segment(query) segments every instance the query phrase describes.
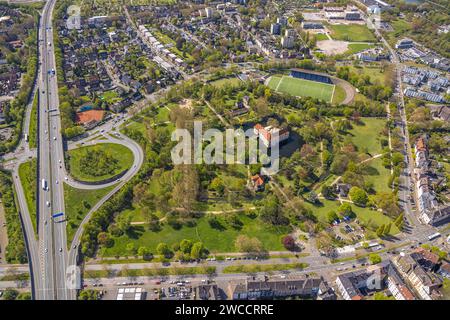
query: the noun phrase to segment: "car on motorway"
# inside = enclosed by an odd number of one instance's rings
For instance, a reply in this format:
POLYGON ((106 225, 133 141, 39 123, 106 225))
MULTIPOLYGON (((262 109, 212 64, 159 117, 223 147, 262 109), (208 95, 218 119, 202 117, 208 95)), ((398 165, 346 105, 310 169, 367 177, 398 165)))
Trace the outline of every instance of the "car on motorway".
POLYGON ((68 177, 63 178, 67 181, 68 181, 68 177))
POLYGON ((56 140, 56 137, 53 137, 53 140, 56 140))
POLYGON ((47 207, 50 207, 50 203, 51 202, 47 201, 46 202, 47 207))
POLYGON ((46 254, 48 251, 48 249, 46 247, 44 251, 45 251, 46 254))
POLYGON ((47 220, 46 221, 45 219, 44 224, 47 225, 47 220))
POLYGON ((56 184, 59 184, 59 182, 60 181, 56 180, 56 184))
POLYGON ((62 252, 62 248, 61 249, 60 247, 59 252, 62 252))

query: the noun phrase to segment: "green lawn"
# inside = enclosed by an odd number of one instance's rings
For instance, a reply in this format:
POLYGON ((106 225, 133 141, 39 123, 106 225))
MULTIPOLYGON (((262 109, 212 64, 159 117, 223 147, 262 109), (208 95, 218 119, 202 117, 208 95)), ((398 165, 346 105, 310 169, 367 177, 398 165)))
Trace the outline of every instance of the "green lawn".
POLYGON ((233 78, 225 78, 217 80, 210 82, 210 84, 218 88, 221 88, 227 85, 234 87, 239 85, 241 81, 237 78, 235 77, 231 77, 233 78))
POLYGON ((71 174, 75 179, 82 181, 101 181, 116 176, 131 166, 133 162, 133 154, 129 149, 122 145, 110 143, 103 143, 93 146, 88 146, 68 151, 69 159, 69 166, 71 174), (80 166, 81 161, 89 154, 89 152, 94 150, 104 152, 117 161, 117 165, 111 173, 97 176, 90 173, 80 166))
POLYGON ((334 25, 328 24, 327 26, 331 31, 331 37, 336 40, 341 40, 355 42, 376 42, 377 40, 370 29, 365 25, 359 25, 355 24, 347 25, 334 25))
POLYGON ((266 250, 271 251, 285 250, 281 242, 281 238, 288 233, 287 228, 279 228, 271 227, 262 223, 258 218, 252 219, 242 213, 239 217, 243 224, 242 230, 236 230, 223 223, 226 229, 221 231, 211 228, 205 216, 197 220, 197 226, 193 227, 183 226, 180 230, 176 230, 165 223, 159 232, 152 232, 142 226, 134 226, 132 232, 126 235, 120 237, 114 238, 114 246, 110 248, 102 248, 100 256, 110 256, 123 255, 127 253, 126 246, 130 242, 134 243, 136 248, 143 246, 149 247, 155 253, 156 247, 159 243, 164 242, 170 245, 177 243, 184 239, 190 239, 194 241, 202 241, 207 249, 212 253, 223 253, 236 251, 234 244, 235 239, 240 235, 245 235, 258 238, 261 242, 266 250))
POLYGON ((269 81, 268 86, 273 90, 289 94, 294 96, 298 96, 302 97, 307 96, 323 100, 331 103, 333 95, 335 86, 330 84, 312 81, 286 76, 278 77, 280 76, 272 76, 269 81))
POLYGON ((111 187, 95 190, 83 190, 74 188, 64 183, 65 216, 66 214, 67 224, 67 240, 69 246, 72 239, 82 220, 88 212, 92 206, 93 206, 104 196, 114 188, 114 186, 109 186, 111 187))
POLYGON ((171 38, 167 35, 159 31, 153 30, 152 29, 152 34, 163 44, 167 45, 171 45, 171 46, 167 48, 173 53, 182 59, 192 59, 191 55, 185 52, 179 50, 176 46, 176 42, 171 38))
POLYGON ((116 91, 112 90, 111 90, 103 93, 103 94, 100 98, 110 104, 114 104, 116 102, 121 100, 121 99, 118 95, 116 91))
POLYGON ((36 143, 37 135, 37 110, 38 94, 36 94, 33 100, 30 122, 29 131, 29 147, 31 148, 35 148, 37 147, 36 143))
POLYGON ((23 187, 24 192, 28 208, 35 231, 36 231, 37 218, 36 211, 36 182, 37 184, 36 175, 37 174, 36 167, 36 159, 32 159, 34 160, 28 162, 22 163, 19 167, 19 175, 21 183, 23 187))
POLYGON ((332 101, 333 104, 337 105, 341 103, 345 100, 346 96, 346 92, 345 91, 340 85, 336 85, 335 88, 335 90, 332 101))
POLYGON ((329 39, 326 34, 320 33, 319 33, 315 35, 316 41, 329 40, 329 39))
MULTIPOLYGON (((377 226, 390 223, 392 220, 378 211, 371 210, 368 208, 362 208, 352 204, 352 208, 356 215, 359 220, 366 223, 370 220, 377 226)), ((325 200, 321 200, 322 205, 318 206, 305 202, 306 207, 310 208, 315 216, 322 222, 327 223, 327 213, 333 210, 337 212, 341 202, 335 201, 325 200)), ((393 223, 390 234, 396 234, 400 231, 393 223)))
POLYGON ((379 159, 374 159, 367 163, 367 166, 364 173, 364 177, 365 181, 374 183, 374 189, 377 193, 382 192, 390 192, 391 190, 388 185, 389 180, 390 176, 390 170, 385 168, 382 164, 381 158, 377 158, 379 159))
POLYGON ((412 25, 408 22, 404 20, 400 20, 391 21, 389 22, 394 30, 394 31, 390 32, 386 32, 387 38, 389 44, 393 45, 402 37, 408 36, 409 33, 412 29, 412 25))
POLYGON ((362 67, 349 66, 350 70, 351 71, 363 76, 369 76, 372 83, 379 82, 380 84, 384 84, 388 79, 387 78, 387 74, 389 73, 384 72, 381 68, 375 67, 362 67))
POLYGON ((352 138, 353 143, 357 146, 360 152, 364 152, 367 150, 372 156, 378 154, 382 152, 382 148, 380 142, 380 133, 384 127, 386 123, 386 119, 374 118, 361 118, 361 120, 364 125, 353 124, 353 128, 349 131, 352 138))
POLYGON ((159 108, 157 116, 155 118, 155 123, 159 123, 166 122, 170 120, 169 116, 170 114, 170 108, 169 106, 167 107, 163 107, 159 108))
POLYGON ((345 53, 345 54, 350 55, 355 54, 362 51, 366 50, 370 48, 374 48, 375 46, 376 45, 361 43, 351 43, 348 45, 348 49, 345 53))

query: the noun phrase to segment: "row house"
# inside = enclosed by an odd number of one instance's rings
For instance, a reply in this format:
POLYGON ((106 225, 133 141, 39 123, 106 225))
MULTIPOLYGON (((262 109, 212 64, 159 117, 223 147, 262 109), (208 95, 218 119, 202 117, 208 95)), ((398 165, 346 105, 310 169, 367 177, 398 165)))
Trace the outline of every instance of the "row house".
POLYGON ((393 262, 400 274, 414 289, 422 300, 433 300, 433 298, 438 292, 438 288, 441 286, 442 282, 436 275, 427 272, 414 258, 414 256, 409 254, 401 256, 394 258, 393 262))
POLYGON ((332 291, 330 292, 329 287, 323 278, 315 277, 297 277, 299 278, 285 279, 275 279, 255 280, 248 280, 244 283, 232 284, 229 285, 230 297, 234 300, 249 300, 268 299, 292 297, 317 298, 325 300, 336 298, 332 291))
POLYGON ((411 291, 406 285, 394 267, 390 267, 388 271, 388 275, 386 280, 387 286, 389 290, 396 300, 415 300, 415 296, 414 295, 411 291))

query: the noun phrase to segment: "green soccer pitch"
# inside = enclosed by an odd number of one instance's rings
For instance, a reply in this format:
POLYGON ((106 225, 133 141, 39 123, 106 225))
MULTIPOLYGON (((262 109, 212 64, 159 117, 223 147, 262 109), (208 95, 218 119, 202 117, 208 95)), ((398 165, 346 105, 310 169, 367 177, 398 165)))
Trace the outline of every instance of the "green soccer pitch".
POLYGON ((278 92, 283 92, 295 96, 304 97, 306 96, 316 98, 331 103, 335 89, 335 85, 331 84, 327 84, 288 76, 272 76, 269 80, 268 86, 272 89, 278 92))

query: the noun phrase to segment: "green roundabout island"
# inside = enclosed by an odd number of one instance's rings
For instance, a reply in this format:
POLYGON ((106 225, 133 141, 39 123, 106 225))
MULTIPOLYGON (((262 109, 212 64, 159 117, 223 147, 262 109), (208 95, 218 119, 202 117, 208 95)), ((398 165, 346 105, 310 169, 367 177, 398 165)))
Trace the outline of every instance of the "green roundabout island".
POLYGON ((112 143, 101 143, 94 146, 87 146, 71 150, 68 153, 68 165, 71 176, 75 179, 82 182, 100 182, 112 179, 130 168, 133 163, 134 157, 132 151, 123 145, 112 143))

